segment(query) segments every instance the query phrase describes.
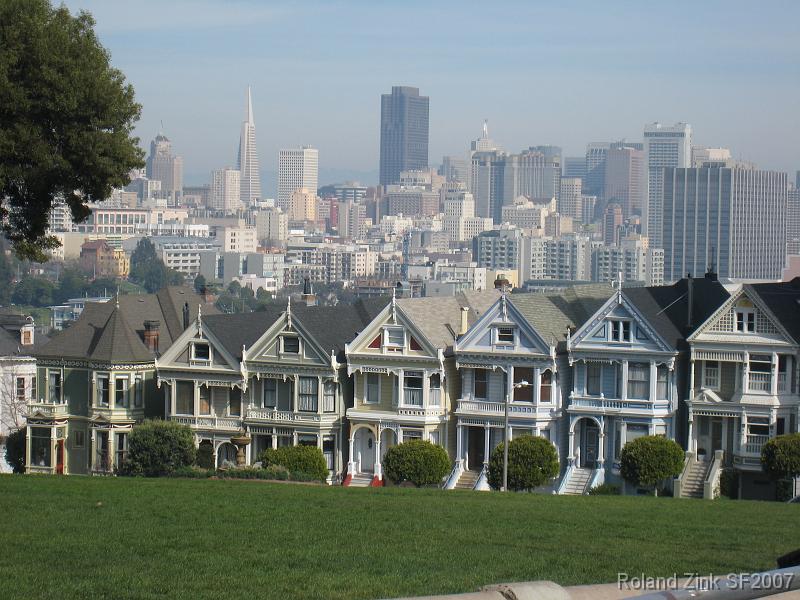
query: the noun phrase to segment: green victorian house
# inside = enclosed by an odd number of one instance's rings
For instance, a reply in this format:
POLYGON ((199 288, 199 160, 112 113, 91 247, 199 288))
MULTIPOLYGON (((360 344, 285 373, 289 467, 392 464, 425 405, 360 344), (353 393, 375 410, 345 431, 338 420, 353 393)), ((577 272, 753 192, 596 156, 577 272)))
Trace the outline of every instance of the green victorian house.
POLYGON ((121 296, 106 303, 88 303, 80 318, 68 329, 58 334, 36 352, 37 366, 37 394, 29 403, 27 415, 27 472, 59 474, 111 474, 124 460, 130 431, 134 424, 146 418, 165 416, 164 395, 156 388, 155 361, 197 316, 199 305, 206 314, 216 310, 189 287, 168 287, 155 294, 121 296))

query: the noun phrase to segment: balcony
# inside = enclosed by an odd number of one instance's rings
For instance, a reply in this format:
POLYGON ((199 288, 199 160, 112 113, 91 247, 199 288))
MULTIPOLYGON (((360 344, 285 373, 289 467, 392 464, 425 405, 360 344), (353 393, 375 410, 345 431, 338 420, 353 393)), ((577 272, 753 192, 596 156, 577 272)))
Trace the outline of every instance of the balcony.
POLYGON ((242 424, 242 419, 239 417, 225 417, 203 416, 178 416, 172 415, 170 420, 189 426, 194 429, 212 429, 232 431, 240 431, 242 424))
POLYGON ((28 403, 28 416, 39 415, 50 418, 66 417, 69 413, 68 406, 67 404, 35 403, 28 403))
MULTIPOLYGON (((459 399, 457 405, 457 413, 467 415, 490 416, 496 417, 505 415, 505 402, 499 402, 476 400, 469 400, 459 399)), ((536 407, 530 403, 516 403, 512 402, 508 404, 509 416, 517 418, 522 417, 536 417, 537 413, 536 407)), ((544 408, 551 408, 552 404, 547 404, 539 405, 544 408)))
POLYGON ((572 395, 569 409, 578 409, 598 413, 613 413, 626 411, 645 412, 650 413, 659 410, 669 410, 670 405, 668 401, 663 400, 654 402, 648 400, 638 399, 625 399, 627 400, 590 396, 582 396, 572 395))
POLYGON ((752 392, 769 392, 771 388, 771 373, 765 372, 754 372, 752 371, 748 373, 748 390, 752 392))
POLYGON ((267 409, 247 409, 246 418, 250 422, 250 420, 279 422, 290 422, 319 423, 321 419, 320 415, 315 413, 308 413, 278 410, 266 408, 267 409))

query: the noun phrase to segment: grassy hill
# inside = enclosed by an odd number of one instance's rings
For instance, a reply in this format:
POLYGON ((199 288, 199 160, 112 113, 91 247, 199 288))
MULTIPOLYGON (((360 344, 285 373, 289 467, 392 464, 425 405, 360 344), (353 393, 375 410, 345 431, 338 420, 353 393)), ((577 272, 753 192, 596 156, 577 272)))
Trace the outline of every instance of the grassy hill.
POLYGON ((473 591, 480 585, 515 580, 549 579, 564 584, 616 581, 618 571, 656 576, 687 572, 723 574, 773 568, 777 556, 797 547, 800 536, 800 506, 772 503, 683 500, 635 497, 573 497, 403 489, 353 489, 243 481, 20 476, 0 476, 0 563, 4 598, 71 597, 159 598, 371 598, 473 591))

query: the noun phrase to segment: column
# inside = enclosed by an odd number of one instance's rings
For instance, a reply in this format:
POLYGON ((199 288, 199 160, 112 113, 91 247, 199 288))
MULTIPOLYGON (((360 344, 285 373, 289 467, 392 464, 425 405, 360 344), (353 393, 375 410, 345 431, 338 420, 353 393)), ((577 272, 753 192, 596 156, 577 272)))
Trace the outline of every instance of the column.
POLYGON ((649 399, 652 403, 657 400, 657 366, 655 361, 651 359, 649 370, 649 399))
MULTIPOLYGON (((559 409, 561 405, 560 398, 560 386, 558 382, 559 377, 554 365, 551 371, 551 399, 552 405, 555 409, 559 409)), ((551 428, 551 437, 553 432, 551 428)))
POLYGON ((574 440, 575 436, 574 425, 571 421, 568 437, 568 451, 569 453, 567 458, 569 467, 573 465, 575 460, 575 445, 574 440))
POLYGON ((598 459, 597 468, 601 469, 604 468, 605 458, 605 421, 601 421, 601 424, 599 430, 598 453, 598 459))
MULTIPOLYGON (((689 400, 692 401, 694 397, 695 368, 695 363, 694 359, 690 359, 689 380, 689 400)), ((721 371, 721 365, 720 368, 721 371)))
POLYGON ((271 438, 271 444, 273 449, 277 449, 278 446, 277 441, 277 432, 275 428, 273 428, 271 438))
POLYGON ((621 426, 619 431, 620 439, 620 451, 624 447, 627 436, 627 422, 623 419, 621 422, 621 426))
POLYGON ((461 464, 463 459, 463 451, 462 447, 463 443, 463 438, 462 425, 460 421, 457 424, 456 432, 457 430, 456 459, 457 463, 461 464))
POLYGON ((293 379, 293 384, 292 407, 292 412, 296 413, 298 410, 299 386, 299 376, 294 374, 293 379))
POLYGON ((25 440, 26 446, 26 472, 29 472, 30 467, 32 463, 31 446, 31 426, 27 424, 26 431, 26 436, 25 440))
MULTIPOLYGON (((742 368, 741 389, 744 393, 749 391, 748 381, 749 365, 749 352, 745 351, 744 353, 744 361, 742 364, 742 368)), ((721 364, 720 366, 720 372, 721 370, 721 364)))
POLYGON ((621 367, 620 397, 623 401, 627 399, 627 393, 628 371, 628 361, 623 359, 621 367))
POLYGON ((485 425, 484 454, 484 464, 488 464, 489 459, 490 443, 490 427, 488 421, 485 425))
POLYGON ((770 389, 770 393, 774 396, 776 396, 778 392, 778 356, 776 352, 773 352, 771 356, 771 368, 770 389))
MULTIPOLYGON (((321 414, 323 413, 324 396, 324 387, 323 378, 320 376, 317 377, 318 382, 317 391, 317 405, 318 409, 316 413, 321 414)), ((321 441, 319 445, 321 449, 321 441)))
POLYGON ((107 432, 107 445, 108 451, 107 464, 103 465, 104 471, 107 467, 110 472, 111 471, 115 462, 115 436, 113 430, 109 429, 107 432))
POLYGON ((397 406, 401 406, 405 403, 403 387, 404 385, 404 371, 400 370, 397 375, 397 406))
POLYGON ((196 418, 199 414, 199 386, 198 381, 195 380, 193 383, 193 401, 194 399, 193 406, 194 406, 193 413, 196 418))
POLYGON ((422 407, 427 408, 429 404, 429 398, 430 382, 429 380, 430 374, 428 370, 423 370, 423 378, 422 401, 422 407))
POLYGON ((380 427, 376 428, 375 451, 374 476, 378 478, 382 480, 381 450, 381 433, 380 427))
POLYGON ((541 382, 541 367, 535 367, 534 370, 533 381, 530 383, 533 387, 532 394, 533 401, 537 408, 540 402, 541 382))
POLYGON ((694 439, 693 412, 691 404, 689 404, 688 411, 687 422, 688 424, 687 433, 688 450, 696 454, 696 440, 694 439))

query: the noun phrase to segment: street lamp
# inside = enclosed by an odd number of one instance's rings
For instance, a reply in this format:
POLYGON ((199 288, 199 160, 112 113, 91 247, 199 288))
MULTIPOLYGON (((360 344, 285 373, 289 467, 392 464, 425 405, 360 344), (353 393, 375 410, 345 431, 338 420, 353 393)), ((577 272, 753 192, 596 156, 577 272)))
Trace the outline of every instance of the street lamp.
MULTIPOLYGON (((503 492, 507 491, 508 463, 509 413, 510 395, 507 391, 505 399, 504 437, 503 441, 504 445, 503 478, 503 482, 501 490, 503 492)), ((527 387, 529 387, 531 384, 525 380, 512 384, 512 390, 527 387)))

